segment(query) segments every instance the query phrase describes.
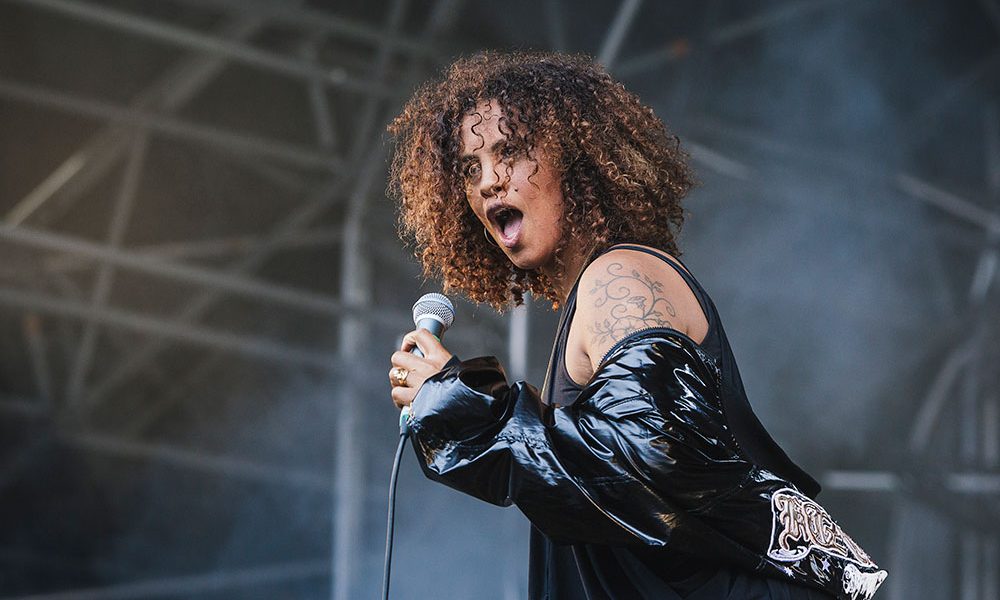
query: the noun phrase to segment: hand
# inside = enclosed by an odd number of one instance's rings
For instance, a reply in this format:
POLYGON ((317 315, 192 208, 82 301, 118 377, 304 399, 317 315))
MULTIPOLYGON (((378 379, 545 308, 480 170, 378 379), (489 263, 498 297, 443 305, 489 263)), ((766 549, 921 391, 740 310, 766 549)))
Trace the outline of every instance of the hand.
POLYGON ((425 329, 418 329, 404 335, 400 350, 393 353, 391 357, 392 367, 389 371, 389 379, 392 386, 391 395, 394 404, 401 409, 411 403, 420 387, 425 380, 442 369, 452 356, 435 336, 425 329), (419 357, 409 352, 415 346, 424 354, 424 357, 419 357))

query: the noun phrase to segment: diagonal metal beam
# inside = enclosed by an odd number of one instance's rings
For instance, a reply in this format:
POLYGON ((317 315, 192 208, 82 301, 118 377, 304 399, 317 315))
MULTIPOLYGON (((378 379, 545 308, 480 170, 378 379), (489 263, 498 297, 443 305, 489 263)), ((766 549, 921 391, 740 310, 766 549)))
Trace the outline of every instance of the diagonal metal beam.
MULTIPOLYGON (((176 260, 185 261, 209 258, 221 258, 245 254, 260 245, 265 237, 260 235, 244 235, 192 241, 170 242, 133 248, 135 252, 165 260, 176 260)), ((324 227, 305 231, 279 241, 278 246, 283 249, 292 249, 334 246, 341 241, 342 231, 333 227, 324 227)))
MULTIPOLYGON (((128 247, 128 252, 162 261, 191 262, 203 259, 218 259, 244 255, 262 243, 264 237, 259 235, 238 235, 225 237, 198 240, 170 242, 128 247)), ((294 249, 333 246, 340 242, 343 233, 338 229, 325 227, 306 231, 282 240, 279 245, 281 249, 294 249)), ((89 268, 93 260, 74 255, 61 255, 45 260, 44 265, 47 271, 69 272, 89 268)))
POLYGON ((77 96, 0 78, 0 96, 15 101, 37 105, 81 116, 110 121, 117 124, 158 132, 167 136, 225 148, 235 151, 277 159, 301 166, 338 172, 344 169, 340 157, 316 149, 250 134, 233 132, 203 124, 198 124, 148 111, 77 96))
POLYGON ((244 480, 298 488, 323 493, 329 493, 329 475, 323 472, 278 465, 267 465, 231 457, 210 455, 202 452, 161 444, 142 443, 95 433, 64 434, 57 438, 58 443, 117 458, 136 460, 148 460, 175 467, 244 480))
POLYGON ((622 0, 617 13, 609 27, 598 53, 598 61, 610 70, 615 62, 628 31, 641 5, 641 0, 622 0))
POLYGON ((297 364, 328 370, 335 368, 337 359, 335 355, 287 346, 264 338, 247 336, 174 322, 113 308, 98 309, 90 305, 22 290, 0 287, 0 304, 26 311, 89 319, 106 326, 152 335, 160 339, 166 339, 234 352, 283 363, 297 364))
MULTIPOLYGON (((146 155, 148 136, 143 130, 135 134, 118 196, 115 202, 108 234, 107 247, 113 251, 119 251, 132 213, 146 155)), ((98 332, 97 324, 88 318, 85 322, 78 350, 71 367, 66 395, 68 404, 73 405, 77 403, 96 348, 98 332)), ((98 309, 106 305, 112 289, 114 277, 114 266, 108 263, 101 263, 96 276, 90 299, 91 306, 98 309)))
MULTIPOLYGON (((383 47, 440 62, 445 61, 450 53, 442 50, 434 42, 413 38, 401 32, 390 35, 382 28, 339 16, 323 10, 292 6, 285 2, 276 2, 272 0, 180 0, 186 3, 200 8, 209 7, 220 8, 231 11, 235 14, 251 14, 257 17, 266 19, 271 22, 300 28, 307 31, 367 42, 379 48, 383 47)), ((379 81, 378 76, 372 80, 379 81)))
MULTIPOLYGON (((8 212, 4 220, 9 224, 20 224, 35 215, 40 208, 56 199, 61 207, 71 204, 84 194, 115 165, 127 148, 131 129, 119 126, 110 126, 102 129, 82 145, 8 212)), ((187 57, 154 81, 130 103, 133 109, 146 109, 167 114, 173 113, 191 100, 221 72, 228 62, 224 57, 199 55, 187 57)), ((255 17, 237 17, 219 29, 219 35, 225 39, 240 40, 247 39, 262 29, 263 21, 255 17)))
MULTIPOLYGON (((346 177, 334 176, 315 189, 305 200, 300 207, 293 211, 267 235, 260 246, 226 270, 230 273, 246 273, 256 268, 280 245, 280 241, 305 228, 326 211, 341 197, 346 177)), ((84 403, 92 406, 101 403, 107 395, 139 370, 148 366, 165 346, 161 340, 155 340, 139 348, 120 363, 117 369, 93 386, 84 403)), ((176 322, 185 323, 197 318, 222 297, 222 292, 213 290, 194 299, 185 305, 175 318, 176 322)))
MULTIPOLYGON (((317 144, 325 151, 330 152, 334 150, 337 142, 337 133, 332 122, 327 92, 321 81, 314 79, 308 83, 307 88, 310 106, 317 136, 317 144)), ((322 36, 314 36, 301 44, 300 53, 306 60, 314 61, 317 59, 318 47, 322 40, 322 36)))
MULTIPOLYGON (((976 468, 995 466, 998 424, 995 395, 983 394, 980 378, 994 365, 984 366, 991 323, 982 320, 990 314, 984 310, 990 286, 996 274, 998 255, 996 247, 1000 232, 996 222, 1000 217, 972 203, 918 182, 903 181, 928 201, 986 229, 986 245, 981 251, 969 289, 967 307, 974 320, 969 334, 954 348, 937 374, 912 426, 909 443, 911 453, 919 454, 929 446, 933 429, 948 402, 957 403, 958 461, 966 470, 944 474, 943 488, 958 494, 973 495, 1000 495, 1000 476, 993 472, 975 472, 976 468)), ((982 531, 979 522, 957 521, 956 533, 961 541, 959 548, 962 567, 959 580, 962 598, 997 598, 997 535, 982 531)), ((988 105, 985 117, 987 183, 995 209, 1000 196, 1000 140, 1000 127, 994 105, 988 105)))
POLYGON ((281 166, 268 163, 263 157, 238 155, 225 152, 214 152, 217 158, 241 170, 255 179, 274 185, 286 192, 296 196, 303 196, 315 183, 311 177, 281 166))
MULTIPOLYGON (((984 247, 980 253, 969 290, 969 299, 973 306, 978 306, 985 302, 996 277, 1000 260, 1000 226, 990 230, 984 247)), ((984 117, 984 130, 986 137, 986 178, 990 203, 998 213, 997 219, 1000 220, 1000 117, 996 103, 991 103, 986 109, 984 117)))
MULTIPOLYGON (((293 211, 264 238, 263 243, 224 271, 227 276, 236 277, 253 271, 268 258, 281 242, 307 226, 339 201, 343 195, 341 177, 334 177, 311 193, 299 207, 293 211)), ((84 402, 86 406, 96 407, 114 390, 138 371, 147 367, 167 345, 164 340, 153 340, 137 348, 123 359, 112 372, 93 385, 84 402)), ((214 288, 195 297, 183 305, 173 318, 173 323, 184 324, 195 321, 224 296, 224 289, 214 288)))
MULTIPOLYGON (((169 384, 161 386, 162 392, 152 399, 137 414, 129 415, 122 426, 115 428, 123 437, 138 437, 173 407, 190 395, 192 389, 202 380, 211 375, 228 354, 216 349, 192 368, 188 370, 180 380, 175 379, 169 384)), ((465 327, 449 333, 449 337, 454 343, 466 346, 477 347, 486 331, 481 327, 465 327)), ((374 252, 391 264, 398 264, 403 257, 397 255, 389 256, 388 251, 398 249, 395 245, 382 245, 374 252)), ((400 313, 399 318, 392 326, 394 331, 402 331, 411 321, 400 313)), ((489 331, 488 335, 495 335, 499 332, 489 331)))
POLYGON ((968 293, 970 301, 973 305, 979 305, 986 301, 988 294, 997 274, 1000 263, 1000 252, 996 247, 1000 235, 994 234, 988 242, 987 246, 983 249, 978 259, 968 293))
POLYGON ((50 405, 53 397, 52 388, 52 375, 48 357, 48 352, 42 330, 42 323, 40 317, 36 314, 30 313, 24 316, 23 325, 24 335, 36 388, 40 399, 44 405, 50 405))
MULTIPOLYGON (((840 151, 790 142, 776 137, 773 133, 743 126, 705 115, 694 114, 684 117, 683 126, 700 134, 719 136, 751 145, 754 150, 763 150, 777 156, 811 162, 828 167, 836 168, 867 179, 885 180, 885 171, 872 164, 840 151)), ((683 135, 690 135, 683 131, 683 135)))
POLYGON ((914 420, 908 445, 911 453, 916 454, 922 453, 928 446, 933 429, 949 397, 949 392, 961 372, 974 357, 977 347, 976 338, 969 338, 951 352, 936 376, 917 412, 914 420))
MULTIPOLYGON (((370 132, 376 120, 376 113, 369 112, 363 116, 362 121, 367 124, 361 128, 363 132, 370 132)), ((382 61, 380 69, 383 71, 388 68, 388 63, 387 58, 382 61)), ((366 140, 370 139, 368 135, 363 136, 359 135, 358 140, 366 140)), ((401 318, 394 318, 395 323, 404 323, 405 321, 401 318)), ((378 162, 367 161, 369 169, 378 162)), ((338 239, 343 237, 343 231, 335 233, 338 239)), ((366 177, 365 179, 368 183, 369 188, 373 177, 366 177)), ((297 234, 295 238, 289 238, 297 240, 301 239, 301 234, 297 234)), ((367 192, 362 190, 362 195, 367 192)), ((155 412, 163 412, 159 410, 155 412)), ((207 360, 211 361, 211 358, 207 360)), ((369 104, 371 107, 372 103, 369 104)))
POLYGON ((125 423, 116 429, 119 435, 125 438, 139 438, 150 427, 173 407, 191 395, 193 387, 215 370, 227 355, 221 351, 214 351, 206 358, 202 360, 195 366, 185 372, 181 378, 175 380, 172 385, 162 390, 158 396, 152 398, 132 414, 125 423))
MULTIPOLYGON (((41 289, 29 288, 41 292, 49 288, 55 291, 60 297, 82 304, 84 303, 85 295, 80 287, 69 277, 62 273, 55 271, 46 271, 45 281, 48 285, 41 289)), ((56 324, 60 335, 60 342, 64 359, 67 363, 71 361, 76 348, 78 336, 70 325, 74 318, 59 318, 56 324)), ((134 339, 121 331, 113 329, 106 334, 113 350, 122 353, 128 353, 134 345, 134 339)), ((168 385, 173 379, 164 372, 160 365, 154 365, 149 372, 153 384, 157 386, 168 385)))
POLYGON ((907 196, 945 211, 957 218, 982 228, 988 232, 1000 233, 1000 214, 981 207, 969 200, 940 189, 908 173, 885 173, 853 158, 827 150, 793 145, 774 138, 766 133, 724 123, 711 119, 693 117, 686 120, 687 124, 701 131, 719 135, 752 144, 757 148, 782 156, 793 157, 797 160, 807 160, 828 167, 834 167, 854 176, 886 183, 904 192, 907 196))
POLYGON ((1000 234, 1000 215, 994 213, 977 205, 970 201, 954 194, 937 188, 929 183, 909 174, 899 173, 896 177, 897 187, 912 197, 942 210, 964 221, 982 228, 991 233, 1000 234))
POLYGON ((686 145, 690 151, 692 159, 703 166, 721 175, 742 181, 748 181, 755 175, 754 170, 748 165, 697 142, 688 137, 686 145))
POLYGON ((621 61, 614 70, 619 77, 632 77, 640 75, 646 71, 657 68, 664 64, 689 56, 694 51, 722 46, 760 33, 795 18, 804 16, 833 4, 843 3, 853 0, 793 0, 784 5, 768 9, 744 19, 715 28, 706 34, 693 40, 686 38, 672 39, 662 46, 637 56, 621 61))
MULTIPOLYGON (((255 251, 232 267, 232 271, 241 272, 252 270, 266 258, 286 235, 297 231, 330 206, 332 193, 342 182, 336 177, 325 184, 307 200, 304 206, 292 213, 255 251)), ((141 348, 139 352, 133 354, 111 374, 98 384, 89 397, 90 401, 96 404, 133 373, 149 364, 163 346, 161 342, 154 342, 141 348)), ((182 322, 196 318, 221 296, 217 293, 210 293, 197 298, 185 306, 178 316, 178 320, 182 322)), ((402 39, 395 36, 381 36, 388 43, 402 39)), ((322 19, 309 19, 315 23, 322 19)))
MULTIPOLYGON (((843 171, 853 176, 895 187, 911 198, 921 201, 991 231, 1000 227, 1000 215, 995 215, 968 200, 940 190, 908 174, 899 173, 894 176, 879 171, 848 157, 824 149, 810 148, 776 139, 765 133, 702 117, 687 118, 687 123, 704 132, 723 136, 751 144, 754 149, 766 150, 783 159, 804 160, 843 171)), ((721 174, 759 185, 770 184, 761 180, 756 171, 742 163, 734 161, 694 142, 690 135, 684 134, 691 148, 692 157, 701 164, 721 174)), ((925 254, 929 263, 928 272, 933 279, 935 298, 944 315, 954 316, 957 305, 955 295, 940 263, 940 254, 930 250, 925 254)), ((974 239, 959 231, 937 227, 933 233, 943 241, 954 244, 979 245, 974 239)), ((885 219, 881 222, 887 227, 899 227, 893 221, 885 219)), ((989 272, 988 262, 980 272, 989 272)))
POLYGON ((329 315, 341 315, 345 313, 362 314, 368 319, 397 324, 401 316, 405 319, 405 313, 380 310, 367 305, 348 306, 336 299, 304 290, 259 281, 239 275, 194 266, 168 262, 68 236, 19 227, 0 225, 0 239, 41 250, 72 253, 126 269, 199 285, 214 290, 219 290, 277 303, 293 308, 329 315))
POLYGON ((252 46, 205 33, 103 6, 74 0, 12 0, 34 7, 185 48, 227 57, 234 61, 309 81, 319 81, 326 85, 352 92, 388 98, 393 92, 388 87, 353 77, 340 67, 331 68, 259 49, 252 46))
POLYGON ((786 3, 732 23, 721 26, 713 30, 707 38, 711 45, 721 45, 758 34, 776 25, 807 15, 811 12, 825 8, 834 3, 842 2, 845 0, 801 0, 786 3))

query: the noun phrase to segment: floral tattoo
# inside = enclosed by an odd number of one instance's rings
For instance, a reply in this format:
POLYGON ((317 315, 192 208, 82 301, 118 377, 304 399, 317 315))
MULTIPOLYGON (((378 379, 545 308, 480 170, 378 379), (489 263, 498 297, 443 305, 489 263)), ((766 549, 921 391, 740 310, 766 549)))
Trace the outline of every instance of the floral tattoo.
POLYGON ((595 297, 594 306, 601 307, 612 302, 608 317, 594 323, 590 328, 598 343, 614 342, 637 330, 649 327, 672 327, 669 317, 677 317, 676 309, 663 295, 663 284, 634 269, 627 273, 621 263, 612 263, 607 268, 607 277, 599 278, 589 292, 590 296, 595 297))

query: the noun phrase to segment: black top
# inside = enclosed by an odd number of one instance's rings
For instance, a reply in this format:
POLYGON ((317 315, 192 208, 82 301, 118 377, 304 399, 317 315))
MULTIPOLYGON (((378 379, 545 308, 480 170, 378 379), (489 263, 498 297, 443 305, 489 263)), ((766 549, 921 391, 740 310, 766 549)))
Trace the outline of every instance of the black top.
MULTIPOLYGON (((616 547, 591 544, 558 545, 532 526, 530 547, 529 594, 533 600, 619 599, 700 600, 746 599, 817 600, 831 597, 822 592, 786 581, 743 572, 721 564, 714 564, 670 550, 655 548, 616 547)), ((820 488, 813 479, 792 463, 765 431, 751 410, 715 306, 704 290, 691 274, 663 254, 642 246, 618 245, 608 249, 631 249, 658 257, 675 269, 690 287, 706 316, 708 328, 705 338, 697 347, 721 371, 728 423, 746 452, 760 464, 793 480, 809 497, 815 497, 820 488)), ((571 379, 565 367, 565 348, 576 305, 578 278, 563 307, 541 396, 547 404, 571 405, 582 388, 571 379)))

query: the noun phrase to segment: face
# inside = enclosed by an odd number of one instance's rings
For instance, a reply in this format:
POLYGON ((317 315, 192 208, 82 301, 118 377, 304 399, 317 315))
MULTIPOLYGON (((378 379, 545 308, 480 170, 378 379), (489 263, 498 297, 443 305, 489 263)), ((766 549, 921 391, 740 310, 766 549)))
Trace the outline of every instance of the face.
POLYGON ((535 149, 531 158, 502 132, 511 130, 508 122, 499 122, 503 114, 496 103, 483 102, 463 118, 461 129, 462 144, 461 167, 466 186, 466 197, 473 211, 496 242, 514 264, 521 269, 546 271, 552 267, 561 232, 561 222, 564 207, 559 175, 542 151, 535 149))

